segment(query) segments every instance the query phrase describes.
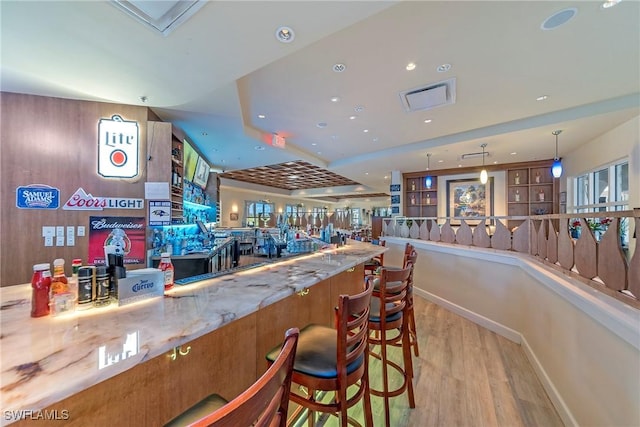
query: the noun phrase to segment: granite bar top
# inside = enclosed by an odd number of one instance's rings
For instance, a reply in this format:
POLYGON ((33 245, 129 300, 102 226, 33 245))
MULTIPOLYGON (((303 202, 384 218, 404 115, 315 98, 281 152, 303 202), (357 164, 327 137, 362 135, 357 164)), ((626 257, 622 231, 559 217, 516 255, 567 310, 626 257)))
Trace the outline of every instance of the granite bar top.
MULTIPOLYGON (((328 251, 323 251, 183 286, 176 286, 163 296, 121 307, 113 305, 81 311, 57 317, 30 318, 31 292, 30 284, 0 288, 0 369, 0 406, 2 410, 39 410, 131 368, 260 309, 361 263, 382 252, 388 248, 350 240, 348 245, 328 251)), ((8 422, 2 417, 1 425, 8 422)))

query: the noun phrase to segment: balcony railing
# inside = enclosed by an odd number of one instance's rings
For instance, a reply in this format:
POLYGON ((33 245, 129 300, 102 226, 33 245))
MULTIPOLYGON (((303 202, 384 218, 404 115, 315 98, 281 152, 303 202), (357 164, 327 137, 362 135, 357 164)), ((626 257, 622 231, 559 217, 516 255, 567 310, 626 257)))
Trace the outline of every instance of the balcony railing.
POLYGON ((637 236, 640 232, 640 208, 627 211, 540 215, 536 216, 463 218, 457 217, 387 218, 383 220, 383 235, 417 239, 440 243, 465 245, 504 251, 513 251, 527 255, 636 308, 640 308, 640 253, 637 236))

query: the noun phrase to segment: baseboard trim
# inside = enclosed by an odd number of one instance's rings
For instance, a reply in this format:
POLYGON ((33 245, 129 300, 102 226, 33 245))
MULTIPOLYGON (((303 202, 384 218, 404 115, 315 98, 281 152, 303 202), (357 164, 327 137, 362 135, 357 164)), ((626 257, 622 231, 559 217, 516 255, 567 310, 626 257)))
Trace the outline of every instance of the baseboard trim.
POLYGON ((532 366, 565 426, 578 426, 577 422, 560 394, 549 377, 525 338, 521 333, 445 299, 421 289, 414 287, 414 293, 423 298, 447 309, 511 341, 521 345, 526 356, 532 366))

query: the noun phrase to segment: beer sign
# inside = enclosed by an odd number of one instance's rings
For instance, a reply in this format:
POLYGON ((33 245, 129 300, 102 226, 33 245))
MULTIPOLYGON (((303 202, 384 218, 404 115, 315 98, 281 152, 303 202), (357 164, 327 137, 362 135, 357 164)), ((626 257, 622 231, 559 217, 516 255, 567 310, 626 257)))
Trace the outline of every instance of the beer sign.
POLYGON ((121 116, 117 115, 113 115, 111 119, 100 119, 98 128, 98 173, 102 176, 108 178, 135 178, 138 174, 139 154, 139 131, 137 122, 123 120, 121 116))

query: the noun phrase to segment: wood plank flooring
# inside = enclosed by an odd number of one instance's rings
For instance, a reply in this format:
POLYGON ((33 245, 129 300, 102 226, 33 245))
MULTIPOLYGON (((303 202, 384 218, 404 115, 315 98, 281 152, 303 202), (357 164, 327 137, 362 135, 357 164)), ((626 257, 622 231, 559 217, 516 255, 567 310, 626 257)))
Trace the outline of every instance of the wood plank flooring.
MULTIPOLYGON (((414 358, 416 408, 410 410, 406 393, 391 400, 391 427, 461 426, 498 426, 503 427, 536 426, 555 427, 563 424, 520 346, 447 310, 416 296, 415 301, 416 318, 419 341, 420 356, 414 358)), ((383 399, 372 396, 374 423, 377 427, 384 425, 383 399)), ((370 357, 370 375, 372 386, 378 388, 381 378, 380 362, 370 357)), ((339 425, 338 418, 331 416, 322 418, 316 425, 334 426, 339 425)), ((360 403, 349 411, 350 415, 363 424, 362 410, 360 403)), ((401 361, 399 350, 393 349, 394 360, 401 361)), ((307 425, 305 420, 295 425, 307 425)), ((391 387, 398 386, 396 380, 391 387)))

